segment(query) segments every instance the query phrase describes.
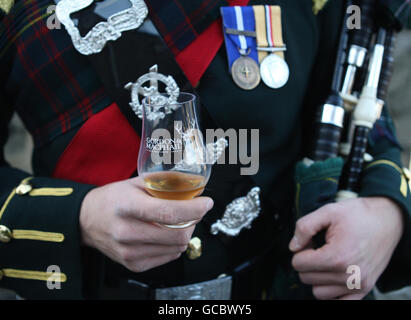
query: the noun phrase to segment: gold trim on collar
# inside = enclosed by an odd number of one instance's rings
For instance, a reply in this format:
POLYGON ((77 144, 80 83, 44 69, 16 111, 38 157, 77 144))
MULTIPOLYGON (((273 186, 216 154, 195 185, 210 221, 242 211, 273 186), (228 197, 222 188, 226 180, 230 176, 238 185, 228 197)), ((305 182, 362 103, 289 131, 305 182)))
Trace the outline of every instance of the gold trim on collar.
POLYGON ((328 1, 329 0, 313 0, 313 13, 316 15, 322 10, 328 1))
POLYGON ((14 5, 14 0, 0 0, 0 9, 1 9, 7 14, 9 13, 11 9, 14 5))

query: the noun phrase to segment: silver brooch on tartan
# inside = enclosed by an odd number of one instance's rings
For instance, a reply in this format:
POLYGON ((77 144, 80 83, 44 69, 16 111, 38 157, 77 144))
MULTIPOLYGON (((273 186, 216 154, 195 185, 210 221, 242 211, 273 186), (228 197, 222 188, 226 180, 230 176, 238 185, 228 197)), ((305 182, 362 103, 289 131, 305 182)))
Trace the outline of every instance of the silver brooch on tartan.
POLYGON ((261 210, 259 197, 260 191, 260 187, 253 187, 245 197, 241 197, 234 200, 227 206, 222 218, 216 221, 211 227, 210 231, 213 235, 217 235, 220 232, 232 237, 236 236, 245 228, 250 229, 252 223, 258 216, 261 210))
POLYGON ((131 3, 131 7, 125 10, 116 13, 110 16, 106 22, 100 22, 93 27, 84 37, 81 37, 79 30, 70 16, 73 13, 86 8, 94 2, 94 0, 60 0, 56 6, 56 15, 58 20, 64 25, 72 40, 73 44, 77 51, 84 55, 89 55, 101 52, 107 41, 114 41, 121 37, 122 32, 130 30, 137 29, 141 25, 148 14, 148 8, 143 0, 129 0, 131 3))
POLYGON ((180 90, 176 82, 172 76, 168 76, 158 73, 158 66, 154 65, 149 69, 149 73, 143 75, 133 83, 131 82, 125 85, 125 89, 131 90, 131 99, 130 106, 136 115, 142 120, 143 114, 143 107, 139 99, 139 95, 146 97, 150 97, 153 104, 161 105, 163 108, 156 110, 148 110, 147 118, 150 120, 163 119, 165 115, 173 112, 176 105, 175 103, 180 93, 180 90), (159 81, 165 84, 167 96, 158 92, 158 83, 159 81), (148 82, 150 83, 149 88, 143 85, 148 82))

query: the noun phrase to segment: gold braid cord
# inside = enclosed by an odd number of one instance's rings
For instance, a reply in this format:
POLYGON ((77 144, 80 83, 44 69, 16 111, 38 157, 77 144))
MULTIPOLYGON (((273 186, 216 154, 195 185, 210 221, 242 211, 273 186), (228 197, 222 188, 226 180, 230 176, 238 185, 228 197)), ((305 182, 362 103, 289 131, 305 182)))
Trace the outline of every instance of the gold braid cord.
POLYGON ((323 9, 325 5, 328 1, 329 0, 313 0, 313 11, 315 15, 316 15, 323 9))
POLYGON ((14 0, 0 0, 0 9, 2 9, 7 15, 11 9, 12 8, 14 4, 14 0))

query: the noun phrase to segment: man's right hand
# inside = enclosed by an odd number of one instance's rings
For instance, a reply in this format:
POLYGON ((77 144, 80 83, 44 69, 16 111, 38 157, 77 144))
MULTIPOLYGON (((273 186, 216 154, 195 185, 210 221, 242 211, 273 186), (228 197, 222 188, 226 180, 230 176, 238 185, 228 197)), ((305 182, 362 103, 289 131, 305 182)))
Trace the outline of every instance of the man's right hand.
POLYGON ((91 190, 83 200, 80 213, 80 226, 83 244, 97 249, 107 256, 123 265, 130 270, 136 272, 142 272, 177 259, 185 251, 193 233, 195 225, 185 229, 168 229, 154 224, 175 224, 194 220, 199 221, 213 207, 213 199, 206 197, 200 197, 190 200, 165 200, 152 197, 144 189, 142 179, 140 177, 114 183, 91 190))

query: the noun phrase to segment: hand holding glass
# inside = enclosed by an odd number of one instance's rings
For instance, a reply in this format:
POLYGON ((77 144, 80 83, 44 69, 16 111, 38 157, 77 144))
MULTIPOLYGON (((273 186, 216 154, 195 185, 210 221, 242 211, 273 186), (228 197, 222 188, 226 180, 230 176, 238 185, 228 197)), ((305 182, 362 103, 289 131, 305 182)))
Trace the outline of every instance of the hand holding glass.
MULTIPOLYGON (((146 191, 153 197, 172 200, 189 200, 201 194, 208 181, 211 171, 211 164, 207 164, 207 151, 198 122, 195 96, 188 93, 180 93, 176 100, 171 102, 168 95, 164 94, 154 97, 146 97, 143 101, 143 127, 138 162, 138 174, 143 178, 146 191)), ((164 225, 165 227, 177 229, 186 228, 192 225, 197 221, 189 221, 176 225, 164 225)))

